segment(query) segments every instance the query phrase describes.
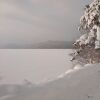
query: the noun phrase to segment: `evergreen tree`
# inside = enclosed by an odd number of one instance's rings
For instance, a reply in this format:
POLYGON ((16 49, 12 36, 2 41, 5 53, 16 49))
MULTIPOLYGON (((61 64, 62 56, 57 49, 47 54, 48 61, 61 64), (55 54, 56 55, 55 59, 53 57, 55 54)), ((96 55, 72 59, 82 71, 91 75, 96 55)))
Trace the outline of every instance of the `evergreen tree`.
POLYGON ((77 50, 75 54, 74 52, 74 58, 72 59, 76 59, 75 58, 79 60, 81 60, 81 62, 90 63, 95 63, 100 62, 99 58, 100 60, 100 0, 94 0, 90 5, 86 5, 84 9, 84 14, 80 19, 80 25, 78 29, 83 35, 78 39, 75 41, 74 45, 77 50))

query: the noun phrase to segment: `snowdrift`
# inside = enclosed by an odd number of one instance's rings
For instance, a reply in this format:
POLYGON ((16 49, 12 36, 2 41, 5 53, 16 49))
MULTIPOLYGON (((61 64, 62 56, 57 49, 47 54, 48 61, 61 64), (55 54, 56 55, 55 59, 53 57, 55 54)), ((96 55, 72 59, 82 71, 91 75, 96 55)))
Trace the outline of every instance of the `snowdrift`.
POLYGON ((28 94, 16 95, 10 98, 4 100, 100 100, 100 66, 99 64, 97 65, 87 65, 83 68, 77 69, 76 67, 75 71, 73 71, 67 74, 63 77, 61 78, 57 78, 59 79, 45 84, 43 84, 37 87, 36 89, 29 93, 28 94))

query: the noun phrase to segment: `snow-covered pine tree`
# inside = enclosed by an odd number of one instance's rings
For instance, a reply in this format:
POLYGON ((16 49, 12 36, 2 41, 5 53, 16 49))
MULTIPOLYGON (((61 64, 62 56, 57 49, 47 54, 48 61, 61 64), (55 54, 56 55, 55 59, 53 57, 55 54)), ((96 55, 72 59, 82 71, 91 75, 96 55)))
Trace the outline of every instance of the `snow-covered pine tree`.
POLYGON ((76 48, 76 53, 74 53, 74 59, 76 59, 80 61, 80 62, 91 63, 100 63, 100 0, 94 0, 90 5, 86 5, 84 9, 84 14, 80 19, 80 25, 78 29, 82 34, 83 32, 83 34, 79 39, 75 41, 74 45, 76 48))

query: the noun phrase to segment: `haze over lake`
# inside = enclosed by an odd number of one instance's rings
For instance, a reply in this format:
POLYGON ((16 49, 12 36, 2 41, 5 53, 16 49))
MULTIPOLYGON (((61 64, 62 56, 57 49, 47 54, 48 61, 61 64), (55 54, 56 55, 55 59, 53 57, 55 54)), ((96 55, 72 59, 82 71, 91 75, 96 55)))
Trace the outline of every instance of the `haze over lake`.
POLYGON ((22 48, 22 49, 30 47, 31 49, 34 48, 33 44, 38 43, 45 42, 49 40, 54 41, 72 41, 76 39, 79 35, 77 28, 79 24, 79 19, 82 14, 82 12, 84 5, 89 3, 92 0, 77 0, 77 2, 74 0, 0 0, 0 48, 12 48, 22 48))
POLYGON ((31 50, 25 49, 19 49, 14 50, 8 49, 1 49, 0 52, 0 73, 3 79, 1 83, 12 84, 18 84, 23 83, 23 80, 26 79, 31 82, 33 83, 37 83, 46 82, 47 80, 51 80, 56 78, 59 75, 63 73, 67 70, 72 66, 71 62, 69 61, 70 59, 69 53, 73 51, 71 50, 63 50, 65 49, 57 50, 58 49, 51 50, 41 49, 43 50, 35 49, 29 49, 31 50))

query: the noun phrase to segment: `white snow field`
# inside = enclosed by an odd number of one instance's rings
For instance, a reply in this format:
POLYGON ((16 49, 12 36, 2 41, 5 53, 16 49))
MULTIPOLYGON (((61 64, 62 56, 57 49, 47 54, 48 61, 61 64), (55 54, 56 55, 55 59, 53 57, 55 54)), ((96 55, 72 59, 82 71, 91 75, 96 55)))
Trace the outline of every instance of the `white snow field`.
POLYGON ((68 58, 69 53, 73 51, 67 50, 29 50, 31 51, 27 50, 23 51, 24 50, 0 50, 0 68, 1 74, 4 78, 5 79, 1 80, 0 91, 0 100, 100 100, 100 65, 98 64, 92 65, 88 64, 84 66, 76 65, 73 69, 71 63, 72 62, 68 62, 70 57, 68 58), (28 84, 20 84, 24 78, 26 78, 27 75, 27 80, 28 80, 33 83, 33 84, 30 85, 28 84), (39 65, 35 67, 35 71, 38 71, 36 72, 34 72, 34 65, 39 65), (39 80, 38 81, 39 84, 34 84, 37 81, 35 80, 39 80), (36 61, 37 59, 37 64, 32 62, 36 61), (44 75, 46 79, 44 80, 43 81, 44 75), (43 64, 44 62, 48 64, 43 64), (51 66, 46 66, 48 65, 53 65, 51 66), (42 65, 46 65, 45 67, 42 65), (40 64, 41 66, 41 67, 39 66, 40 64), (37 78, 39 78, 38 79, 34 79, 37 78), (53 64, 50 63, 52 62, 53 64), (43 72, 42 70, 43 68, 43 72))
POLYGON ((21 95, 16 92, 18 94, 14 94, 11 98, 10 96, 7 98, 2 100, 100 100, 100 65, 89 65, 88 67, 88 65, 83 68, 77 69, 75 69, 71 72, 67 74, 64 77, 60 78, 56 78, 58 79, 41 85, 37 85, 39 86, 32 88, 34 87, 30 88, 30 92, 29 90, 25 91, 25 88, 21 95), (32 89, 34 90, 31 90, 32 89))
POLYGON ((55 49, 52 50, 48 49, 15 49, 1 49, 0 52, 0 76, 2 76, 3 77, 1 82, 0 83, 13 84, 19 84, 23 83, 24 78, 25 79, 33 83, 34 83, 38 84, 36 83, 47 82, 45 81, 54 79, 61 74, 72 67, 72 62, 70 62, 71 57, 68 55, 73 51, 69 49, 68 50, 64 49, 59 50, 55 49))

